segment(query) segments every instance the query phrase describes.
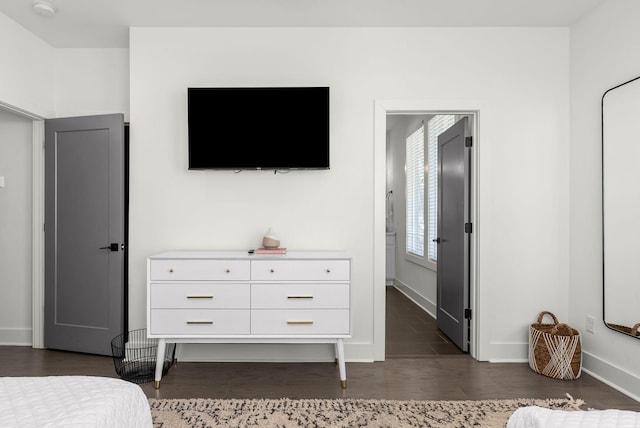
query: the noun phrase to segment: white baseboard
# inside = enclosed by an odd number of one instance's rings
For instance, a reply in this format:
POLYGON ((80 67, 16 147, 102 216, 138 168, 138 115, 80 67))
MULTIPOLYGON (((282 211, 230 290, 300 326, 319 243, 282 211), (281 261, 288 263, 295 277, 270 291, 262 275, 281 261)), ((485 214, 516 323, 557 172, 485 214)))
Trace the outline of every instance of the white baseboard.
POLYGON ((434 318, 436 318, 436 304, 418 293, 408 285, 397 279, 393 281, 396 289, 397 289, 405 295, 411 300, 428 313, 434 318))
POLYGON ((0 328, 0 345, 5 346, 32 346, 32 328, 0 328))
POLYGON ((637 401, 640 401, 640 377, 599 358, 587 352, 583 351, 582 360, 583 371, 624 394, 637 401))
POLYGON ((345 342, 344 346, 345 350, 345 360, 348 362, 365 362, 370 363, 374 362, 374 345, 371 343, 363 343, 345 342))
POLYGON ((513 342, 491 342, 489 346, 488 358, 487 360, 494 363, 503 362, 518 362, 516 363, 528 362, 528 342, 523 343, 513 342))

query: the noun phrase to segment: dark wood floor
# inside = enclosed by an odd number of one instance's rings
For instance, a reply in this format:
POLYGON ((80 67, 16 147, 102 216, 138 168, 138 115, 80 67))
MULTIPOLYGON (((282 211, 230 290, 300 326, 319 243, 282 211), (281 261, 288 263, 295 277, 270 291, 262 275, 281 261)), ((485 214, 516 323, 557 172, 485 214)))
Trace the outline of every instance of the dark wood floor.
POLYGON ((386 290, 386 358, 421 358, 429 356, 446 355, 464 355, 462 351, 455 345, 437 328, 436 320, 394 287, 388 286, 386 290))
MULTIPOLYGON (((164 378, 160 390, 153 389, 152 382, 140 385, 148 397, 155 398, 360 398, 406 400, 466 400, 520 398, 561 398, 567 393, 584 400, 589 408, 614 408, 640 411, 640 404, 586 374, 576 381, 562 381, 548 378, 531 371, 527 364, 479 362, 458 351, 455 355, 426 355, 410 358, 406 354, 377 363, 347 363, 348 389, 342 389, 339 383, 337 366, 332 363, 177 363, 164 378)), ((0 376, 90 375, 116 377, 112 359, 108 357, 49 350, 35 350, 28 347, 0 347, 0 376)))

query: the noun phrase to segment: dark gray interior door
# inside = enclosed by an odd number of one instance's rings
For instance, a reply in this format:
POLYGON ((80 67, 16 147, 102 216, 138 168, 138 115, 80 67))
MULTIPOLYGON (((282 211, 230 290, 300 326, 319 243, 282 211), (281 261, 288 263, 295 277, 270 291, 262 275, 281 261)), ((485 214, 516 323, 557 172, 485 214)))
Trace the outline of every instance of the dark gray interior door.
POLYGON ((470 202, 470 149, 466 147, 465 142, 468 118, 463 118, 438 137, 438 240, 437 282, 437 324, 440 330, 448 336, 463 351, 468 352, 469 340, 469 321, 465 317, 465 309, 469 308, 469 234, 464 225, 469 222, 470 202))
POLYGON ((124 118, 122 114, 96 116, 66 118, 47 120, 45 124, 45 344, 47 348, 106 355, 111 355, 110 341, 124 330, 124 303, 125 184, 124 118))

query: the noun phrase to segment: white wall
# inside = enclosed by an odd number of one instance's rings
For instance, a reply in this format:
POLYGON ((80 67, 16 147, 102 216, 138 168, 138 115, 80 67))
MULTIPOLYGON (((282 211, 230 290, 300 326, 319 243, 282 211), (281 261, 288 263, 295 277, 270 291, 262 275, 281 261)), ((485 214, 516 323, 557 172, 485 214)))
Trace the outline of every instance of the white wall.
POLYGON ((18 108, 43 117, 51 117, 53 110, 53 48, 16 23, 5 15, 0 12, 0 56, 1 60, 0 73, 0 103, 18 108))
POLYGON ((125 113, 125 121, 129 120, 129 49, 63 49, 59 48, 54 50, 54 105, 56 117, 63 117, 118 113, 125 113))
POLYGON ((0 12, 0 56, 2 63, 0 70, 0 103, 45 118, 114 113, 124 113, 127 121, 129 109, 129 49, 69 49, 53 48, 0 12))
POLYGON ((420 120, 427 124, 427 115, 401 115, 394 118, 394 125, 390 130, 391 160, 392 164, 387 163, 387 169, 394 172, 393 178, 394 228, 396 232, 396 274, 395 285, 417 303, 429 312, 434 318, 436 314, 436 271, 417 264, 407 259, 406 254, 406 177, 405 173, 406 155, 406 137, 418 128, 420 120))
MULTIPOLYGON (((373 359, 373 316, 373 295, 373 177, 386 171, 373 171, 373 113, 375 100, 408 99, 479 99, 486 108, 480 115, 480 204, 479 208, 481 323, 488 359, 526 359, 526 328, 543 308, 552 310, 566 320, 568 303, 568 179, 569 37, 567 29, 377 29, 359 28, 219 29, 132 28, 130 37, 131 99, 131 223, 130 264, 131 327, 145 325, 145 257, 169 249, 253 249, 269 225, 277 229, 285 246, 296 249, 341 249, 353 255, 353 338, 345 347, 349 360, 373 359), (327 85, 331 87, 331 170, 274 175, 269 173, 191 172, 187 170, 186 88, 190 86, 280 86, 327 85)), ((296 350, 280 348, 272 358, 296 358, 296 350)), ((245 348, 231 351, 225 358, 249 359, 245 348)), ((219 358, 204 351, 191 353, 191 358, 219 358)), ((260 350, 250 358, 261 358, 260 350)))
POLYGON ((640 75, 640 56, 636 54, 640 41, 640 29, 637 24, 637 18, 640 14, 640 3, 634 0, 608 1, 571 28, 571 141, 570 188, 571 206, 570 215, 571 275, 569 292, 570 300, 570 322, 583 331, 587 315, 594 316, 597 320, 594 334, 583 333, 583 362, 586 370, 603 378, 634 395, 640 398, 640 342, 607 329, 602 322, 602 255, 601 176, 601 101, 603 93, 610 88, 640 75))
POLYGON ((32 242, 31 238, 32 188, 32 121, 0 109, 0 176, 4 177, 5 187, 0 189, 0 292, 3 296, 0 300, 0 343, 4 345, 30 345, 32 340, 31 319, 32 290, 31 285, 31 260, 32 242))

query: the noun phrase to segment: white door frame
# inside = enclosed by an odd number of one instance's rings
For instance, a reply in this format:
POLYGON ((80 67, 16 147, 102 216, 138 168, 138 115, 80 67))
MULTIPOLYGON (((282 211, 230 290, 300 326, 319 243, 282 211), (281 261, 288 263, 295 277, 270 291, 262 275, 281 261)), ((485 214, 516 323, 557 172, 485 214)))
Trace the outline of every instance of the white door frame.
POLYGON ((32 264, 32 348, 44 348, 44 216, 44 117, 38 114, 20 108, 4 102, 0 100, 0 109, 11 112, 19 116, 32 120, 32 264))
MULTIPOLYGON (((473 115, 473 145, 471 149, 471 218, 473 223, 479 224, 479 174, 480 160, 478 147, 480 143, 480 113, 485 107, 484 102, 471 100, 446 100, 376 100, 374 118, 374 269, 374 361, 385 361, 385 335, 386 275, 385 270, 386 242, 385 199, 386 189, 386 124, 387 114, 424 114, 430 112, 473 115)), ((472 311, 470 338, 471 342, 469 350, 472 357, 480 361, 486 360, 485 351, 489 346, 481 340, 489 335, 483 335, 476 314, 480 314, 482 306, 479 278, 479 236, 480 228, 474 224, 470 247, 470 303, 472 311)))

